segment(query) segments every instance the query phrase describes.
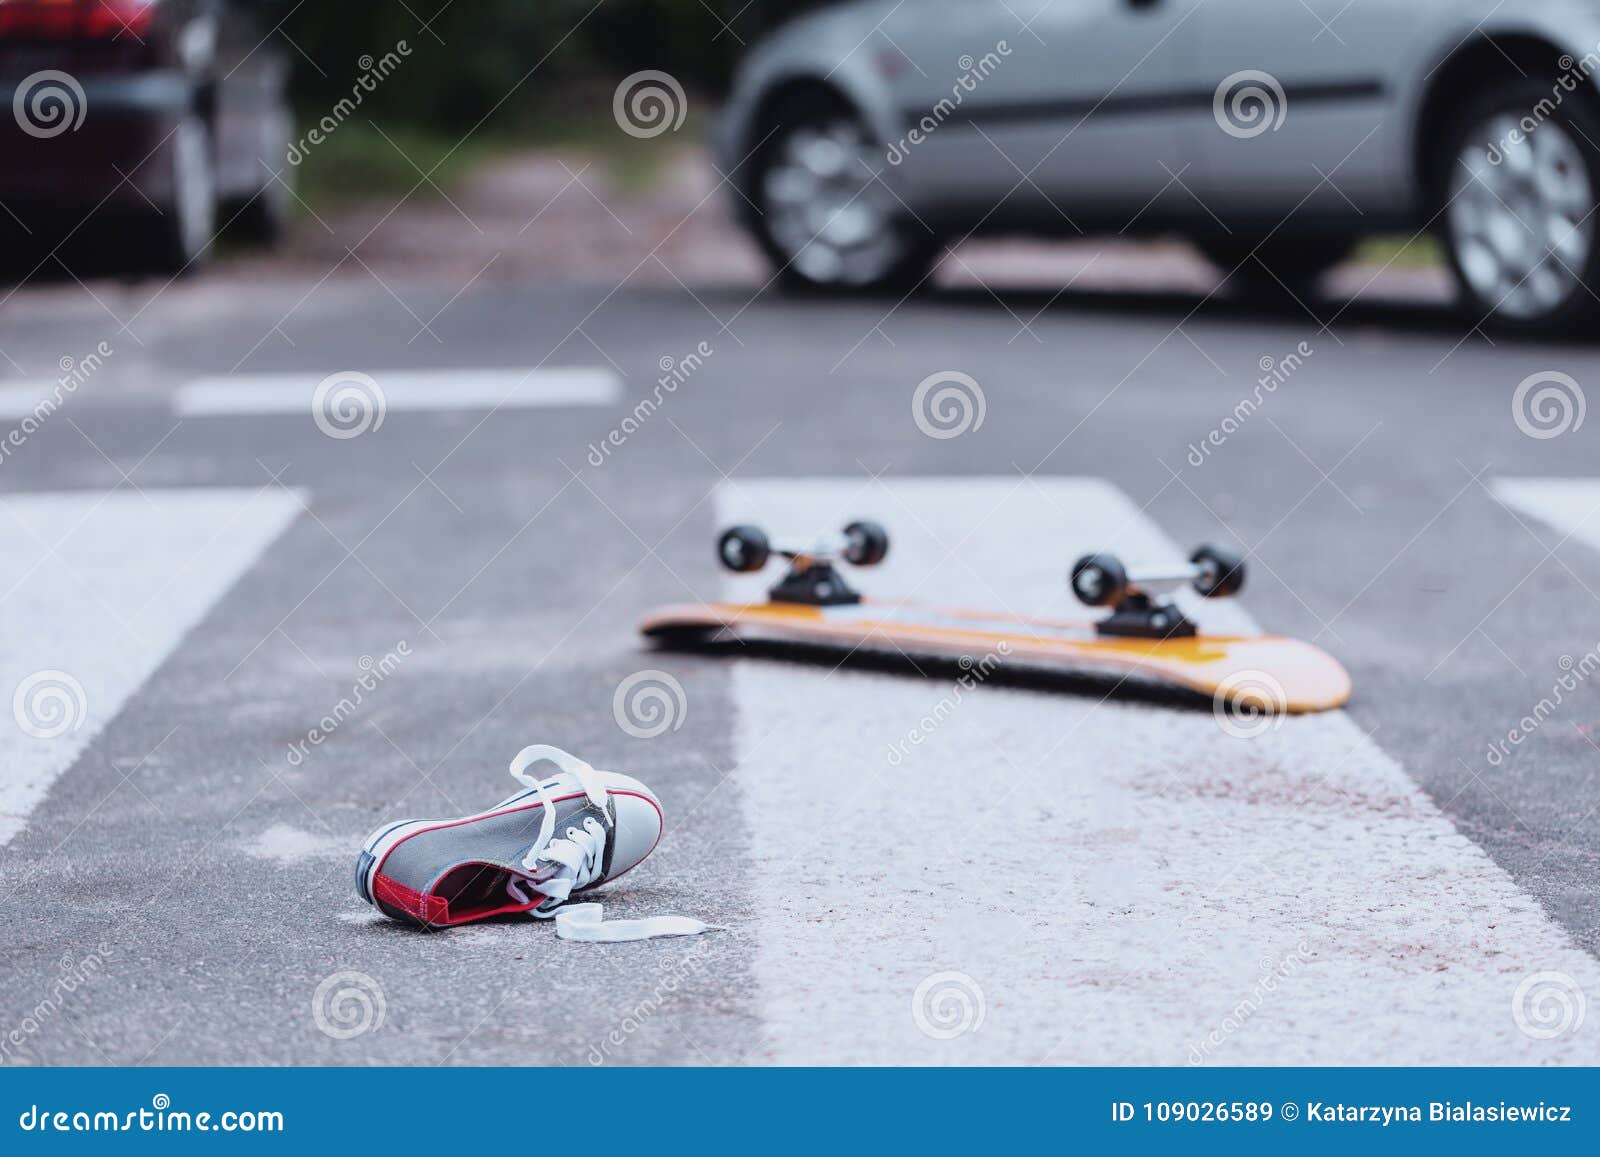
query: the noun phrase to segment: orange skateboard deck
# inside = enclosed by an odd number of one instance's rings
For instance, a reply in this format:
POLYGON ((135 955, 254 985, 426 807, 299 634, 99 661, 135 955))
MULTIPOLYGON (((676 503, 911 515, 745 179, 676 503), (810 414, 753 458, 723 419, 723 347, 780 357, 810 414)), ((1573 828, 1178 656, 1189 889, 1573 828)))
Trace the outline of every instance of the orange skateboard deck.
POLYGON ((1192 690, 1239 709, 1293 714, 1337 709, 1349 700, 1350 676, 1337 660, 1313 644, 1287 637, 1204 635, 1160 639, 1110 636, 1098 633, 1093 622, 1053 621, 865 600, 852 604, 821 606, 774 602, 755 604, 712 603, 669 606, 648 615, 639 626, 644 635, 657 638, 730 638, 746 641, 823 645, 846 654, 859 650, 982 662, 986 654, 1027 668, 1141 679, 1192 690))

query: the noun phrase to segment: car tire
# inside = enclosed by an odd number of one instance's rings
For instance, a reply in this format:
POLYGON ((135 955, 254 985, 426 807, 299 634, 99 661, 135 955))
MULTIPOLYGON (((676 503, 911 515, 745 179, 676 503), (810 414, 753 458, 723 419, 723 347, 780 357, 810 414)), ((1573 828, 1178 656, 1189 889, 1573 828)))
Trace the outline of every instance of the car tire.
POLYGON ((768 121, 765 138, 755 154, 749 195, 755 207, 749 219, 757 240, 786 289, 803 291, 854 292, 909 291, 924 282, 940 247, 940 238, 921 225, 874 175, 887 167, 885 152, 845 100, 822 91, 810 91, 785 101, 768 121))
POLYGON ((207 122, 200 115, 189 115, 178 124, 163 151, 163 162, 169 166, 170 193, 151 223, 150 256, 152 264, 162 272, 176 275, 197 270, 209 257, 215 242, 218 211, 218 189, 213 135, 207 122))
POLYGON ((1429 188, 1447 256, 1471 319, 1505 331, 1547 334, 1564 332, 1597 316, 1595 288, 1600 286, 1600 224, 1594 211, 1600 183, 1600 116, 1585 93, 1571 94, 1529 132, 1523 124, 1557 89, 1539 80, 1518 78, 1490 85, 1464 103, 1441 134, 1429 160, 1429 188))
POLYGON ((1317 279, 1349 256, 1355 246, 1355 239, 1346 237, 1260 237, 1231 235, 1227 237, 1208 236, 1195 239, 1196 248, 1232 281, 1237 289, 1251 296, 1282 295, 1286 291, 1299 295, 1312 288, 1317 279))

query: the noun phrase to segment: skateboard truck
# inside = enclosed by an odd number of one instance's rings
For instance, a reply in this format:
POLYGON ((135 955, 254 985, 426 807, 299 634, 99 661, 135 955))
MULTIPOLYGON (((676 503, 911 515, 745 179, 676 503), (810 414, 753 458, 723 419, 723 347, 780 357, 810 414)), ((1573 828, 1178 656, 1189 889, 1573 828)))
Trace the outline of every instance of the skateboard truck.
POLYGON ((1075 594, 1085 605, 1111 607, 1113 613, 1096 623, 1097 633, 1108 636, 1159 639, 1193 637, 1198 629, 1175 603, 1158 595, 1186 582, 1203 598, 1231 597, 1242 587, 1245 574, 1242 556, 1224 547, 1205 545, 1197 549, 1186 564, 1127 567, 1112 554, 1090 554, 1079 559, 1072 569, 1070 583, 1075 594))
POLYGON ((839 533, 811 543, 773 543, 759 526, 737 525, 723 532, 718 541, 718 557, 723 566, 737 573, 755 573, 763 568, 774 553, 790 561, 786 573, 769 591, 770 602, 817 606, 856 604, 862 601, 834 564, 839 559, 861 567, 880 563, 888 551, 888 535, 882 526, 874 522, 859 521, 850 523, 839 533))

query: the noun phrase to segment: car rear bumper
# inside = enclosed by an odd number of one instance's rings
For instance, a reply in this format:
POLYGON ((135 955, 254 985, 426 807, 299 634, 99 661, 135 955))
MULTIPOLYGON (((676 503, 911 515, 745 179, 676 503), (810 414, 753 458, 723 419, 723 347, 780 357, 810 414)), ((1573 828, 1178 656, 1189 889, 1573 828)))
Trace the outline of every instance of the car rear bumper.
POLYGON ((61 79, 0 75, 0 97, 11 97, 0 110, 0 199, 14 210, 31 208, 81 213, 100 205, 112 208, 166 205, 172 198, 171 166, 165 160, 172 132, 181 119, 198 107, 193 81, 179 72, 143 72, 70 78, 77 91, 61 79), (28 107, 38 103, 42 86, 54 86, 41 105, 47 111, 37 118, 28 107))

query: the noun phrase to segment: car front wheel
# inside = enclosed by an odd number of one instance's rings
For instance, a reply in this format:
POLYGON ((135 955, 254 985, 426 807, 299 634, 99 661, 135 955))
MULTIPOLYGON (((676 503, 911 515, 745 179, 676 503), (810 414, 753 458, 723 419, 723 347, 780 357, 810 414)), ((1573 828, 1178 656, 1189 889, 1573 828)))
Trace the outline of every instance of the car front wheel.
POLYGON ((1550 88, 1530 80, 1496 85, 1461 111, 1434 159, 1433 189, 1444 198, 1440 217, 1447 254, 1474 320, 1488 320, 1503 328, 1543 332, 1564 330, 1593 316, 1598 303, 1593 288, 1600 284, 1600 258, 1595 211, 1600 182, 1600 119, 1579 95, 1554 108, 1540 121, 1531 110, 1549 107, 1550 88))
POLYGON ((887 164, 883 147, 874 143, 853 112, 841 103, 816 96, 783 109, 758 156, 753 192, 755 232, 768 256, 789 287, 844 290, 910 289, 924 278, 936 252, 938 239, 912 218, 882 181, 887 164))

